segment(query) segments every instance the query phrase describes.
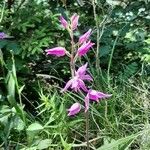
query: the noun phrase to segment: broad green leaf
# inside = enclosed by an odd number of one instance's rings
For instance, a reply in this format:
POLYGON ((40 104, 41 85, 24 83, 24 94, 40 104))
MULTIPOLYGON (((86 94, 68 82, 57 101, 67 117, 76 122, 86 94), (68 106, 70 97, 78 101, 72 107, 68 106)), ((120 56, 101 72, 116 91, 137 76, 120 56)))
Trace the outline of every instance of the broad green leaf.
POLYGON ((21 118, 16 116, 14 120, 13 126, 15 127, 13 128, 19 131, 22 131, 24 129, 25 125, 25 124, 22 120, 21 118))
POLYGON ((46 140, 41 140, 37 146, 37 147, 39 150, 46 149, 51 145, 52 141, 51 139, 44 139, 46 140))
POLYGON ((4 125, 5 127, 7 125, 9 117, 10 117, 10 114, 6 114, 8 115, 0 116, 0 123, 4 125))
POLYGON ((8 120, 11 114, 11 110, 7 105, 4 105, 0 106, 0 123, 4 124, 2 125, 7 125, 8 120))
POLYGON ((40 131, 44 129, 44 127, 40 124, 36 122, 37 123, 32 123, 31 126, 30 124, 26 130, 27 132, 28 143, 30 143, 31 144, 35 137, 40 131))
POLYGON ((28 126, 27 131, 30 132, 37 132, 42 130, 43 128, 43 126, 41 124, 37 123, 32 123, 32 124, 28 126))

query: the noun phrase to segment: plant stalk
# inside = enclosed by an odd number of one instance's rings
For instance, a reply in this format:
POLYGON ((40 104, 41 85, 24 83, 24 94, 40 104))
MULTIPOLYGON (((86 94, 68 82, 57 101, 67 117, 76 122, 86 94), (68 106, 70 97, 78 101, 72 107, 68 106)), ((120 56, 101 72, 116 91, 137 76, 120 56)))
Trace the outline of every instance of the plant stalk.
POLYGON ((112 62, 112 60, 115 48, 117 41, 119 37, 120 36, 117 36, 114 42, 111 52, 108 65, 107 74, 107 79, 108 85, 110 88, 110 70, 112 62))
POLYGON ((86 124, 86 138, 87 150, 90 150, 89 141, 89 110, 87 110, 86 114, 85 112, 86 124))
POLYGON ((99 48, 100 50, 99 46, 100 48, 99 39, 100 35, 99 24, 98 17, 96 13, 96 5, 94 0, 92 0, 93 11, 95 23, 96 25, 96 29, 97 33, 95 34, 97 34, 97 38, 95 39, 97 39, 97 43, 96 54, 96 67, 98 71, 99 74, 100 69, 100 65, 99 52, 99 48))
POLYGON ((75 76, 75 67, 74 54, 74 44, 75 46, 74 40, 73 33, 74 32, 70 31, 71 43, 71 53, 70 62, 70 66, 72 78, 75 76))

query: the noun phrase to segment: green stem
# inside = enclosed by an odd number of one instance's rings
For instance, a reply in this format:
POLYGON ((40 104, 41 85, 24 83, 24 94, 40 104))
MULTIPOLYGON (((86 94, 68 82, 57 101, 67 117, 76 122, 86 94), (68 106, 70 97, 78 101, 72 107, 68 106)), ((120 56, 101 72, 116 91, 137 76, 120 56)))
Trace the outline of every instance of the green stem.
POLYGON ((86 124, 86 140, 87 146, 87 150, 90 150, 89 141, 89 110, 87 110, 86 114, 85 112, 86 124))
POLYGON ((110 87, 110 69, 112 62, 112 60, 115 48, 117 41, 119 36, 117 36, 115 40, 112 48, 110 57, 108 65, 107 74, 107 78, 108 84, 110 87))
POLYGON ((118 34, 115 40, 112 48, 110 57, 108 65, 107 74, 107 79, 108 85, 110 88, 110 69, 112 62, 112 60, 115 48, 117 42, 120 34, 121 34, 122 30, 130 23, 128 23, 126 24, 122 27, 118 33, 118 34))
POLYGON ((97 42, 96 55, 96 67, 99 73, 100 68, 100 64, 99 53, 99 46, 100 48, 99 40, 100 34, 99 27, 99 23, 98 18, 96 12, 96 7, 95 2, 96 1, 92 0, 92 4, 93 8, 94 18, 96 26, 97 36, 97 42))
POLYGON ((108 124, 108 116, 107 118, 108 110, 108 104, 106 100, 105 103, 105 118, 108 124))

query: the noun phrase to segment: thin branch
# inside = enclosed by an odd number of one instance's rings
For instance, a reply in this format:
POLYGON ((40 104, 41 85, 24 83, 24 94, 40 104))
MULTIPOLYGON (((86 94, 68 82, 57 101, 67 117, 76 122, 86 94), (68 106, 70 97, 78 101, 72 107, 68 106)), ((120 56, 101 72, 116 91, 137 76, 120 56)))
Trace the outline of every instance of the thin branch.
POLYGON ((95 23, 96 24, 97 38, 97 42, 96 55, 96 67, 99 71, 100 67, 99 51, 99 46, 100 48, 99 41, 100 33, 99 28, 99 24, 98 17, 96 11, 96 5, 94 0, 92 0, 93 11, 95 23))
MULTIPOLYGON (((81 147, 86 146, 86 142, 84 142, 80 144, 73 144, 73 147, 81 147)), ((88 143, 91 143, 101 138, 102 137, 97 137, 88 141, 90 142, 88 143)))

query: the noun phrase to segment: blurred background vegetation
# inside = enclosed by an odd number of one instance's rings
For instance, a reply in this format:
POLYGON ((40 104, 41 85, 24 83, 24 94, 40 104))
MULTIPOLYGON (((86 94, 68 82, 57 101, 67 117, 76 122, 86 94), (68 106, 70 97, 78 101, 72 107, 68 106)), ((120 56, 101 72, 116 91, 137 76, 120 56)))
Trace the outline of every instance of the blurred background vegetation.
POLYGON ((63 149, 68 150, 72 149, 83 150, 85 147, 85 123, 83 113, 73 118, 68 118, 66 114, 66 108, 74 101, 82 101, 83 98, 71 93, 61 95, 59 90, 70 77, 68 58, 58 58, 45 55, 45 49, 57 46, 65 46, 69 51, 70 45, 70 41, 69 36, 66 31, 61 28, 58 16, 63 15, 67 20, 74 12, 80 15, 78 30, 75 33, 75 40, 90 28, 93 30, 92 37, 92 41, 96 43, 95 47, 88 53, 88 57, 82 58, 82 64, 87 60, 95 83, 91 86, 114 95, 108 102, 102 101, 99 105, 91 104, 90 129, 91 149, 108 150, 139 149, 146 150, 150 150, 150 123, 150 46, 150 0, 144 0, 80 0, 0 0, 0 32, 4 32, 11 37, 0 40, 0 138, 0 147, 3 149, 55 149, 63 149), (99 66, 96 65, 97 59, 99 66))

